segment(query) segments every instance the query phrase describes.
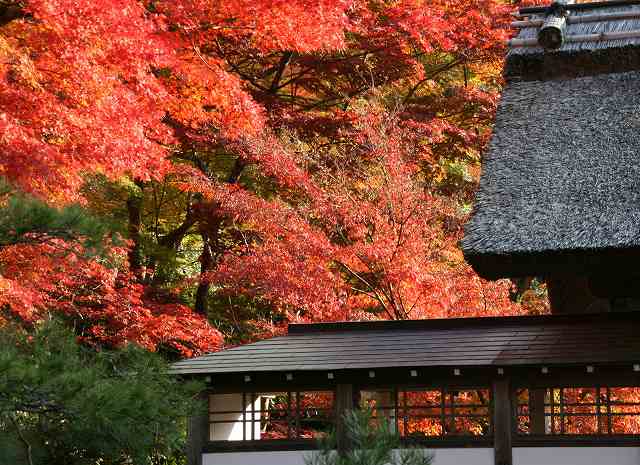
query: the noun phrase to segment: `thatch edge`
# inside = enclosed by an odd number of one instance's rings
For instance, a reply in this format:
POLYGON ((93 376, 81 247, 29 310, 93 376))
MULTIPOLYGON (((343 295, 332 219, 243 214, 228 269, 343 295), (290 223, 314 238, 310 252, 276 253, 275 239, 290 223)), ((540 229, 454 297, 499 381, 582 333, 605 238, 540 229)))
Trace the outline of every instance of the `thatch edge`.
POLYGON ((526 252, 505 254, 485 253, 477 253, 472 250, 463 250, 465 259, 472 267, 480 277, 489 280, 533 276, 551 277, 567 274, 576 274, 586 276, 598 275, 605 270, 615 270, 620 271, 632 269, 634 263, 640 262, 640 247, 623 248, 602 250, 598 249, 586 250, 582 249, 538 252, 526 252))
POLYGON ((509 54, 505 63, 504 74, 507 81, 529 81, 559 79, 569 79, 596 75, 600 74, 621 73, 640 70, 640 47, 633 45, 628 46, 593 50, 569 51, 523 54, 509 54))

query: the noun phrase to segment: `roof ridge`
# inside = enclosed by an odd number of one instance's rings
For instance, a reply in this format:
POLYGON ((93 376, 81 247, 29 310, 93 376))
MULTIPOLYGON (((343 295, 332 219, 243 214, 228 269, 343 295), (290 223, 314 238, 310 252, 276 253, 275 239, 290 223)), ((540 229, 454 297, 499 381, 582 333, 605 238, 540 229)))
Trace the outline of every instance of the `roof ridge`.
POLYGON ((545 6, 524 7, 519 9, 519 15, 540 14, 545 14, 557 8, 560 3, 565 11, 580 11, 621 6, 636 5, 640 4, 640 0, 610 0, 608 1, 602 1, 583 3, 568 3, 554 2, 549 5, 545 6))
POLYGON ((640 311, 623 311, 625 312, 590 313, 551 315, 531 315, 491 317, 443 318, 416 320, 385 320, 363 321, 345 321, 318 323, 288 324, 288 335, 295 335, 322 332, 382 331, 389 330, 447 329, 478 327, 488 327, 495 326, 500 327, 518 325, 559 324, 567 323, 574 324, 627 320, 640 320, 640 311))

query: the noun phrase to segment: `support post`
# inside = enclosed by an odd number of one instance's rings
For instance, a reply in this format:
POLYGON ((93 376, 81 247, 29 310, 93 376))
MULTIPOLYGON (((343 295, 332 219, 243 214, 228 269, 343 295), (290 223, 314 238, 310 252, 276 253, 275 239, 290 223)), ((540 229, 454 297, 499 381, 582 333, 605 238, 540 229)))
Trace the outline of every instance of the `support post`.
POLYGON ((354 394, 353 385, 349 384, 338 384, 336 387, 336 432, 338 453, 343 454, 350 448, 350 446, 345 423, 344 418, 346 414, 354 409, 354 394))
POLYGON ((495 379, 492 386, 494 407, 493 412, 494 448, 495 465, 513 465, 512 452, 512 413, 510 389, 510 383, 508 378, 495 379))
POLYGON ((209 438, 209 397, 208 392, 203 392, 198 397, 200 411, 189 417, 187 424, 187 465, 202 465, 202 458, 203 448, 209 438))
POLYGON ((530 426, 530 432, 534 435, 544 435, 546 432, 545 401, 546 388, 534 388, 529 390, 529 404, 530 426))

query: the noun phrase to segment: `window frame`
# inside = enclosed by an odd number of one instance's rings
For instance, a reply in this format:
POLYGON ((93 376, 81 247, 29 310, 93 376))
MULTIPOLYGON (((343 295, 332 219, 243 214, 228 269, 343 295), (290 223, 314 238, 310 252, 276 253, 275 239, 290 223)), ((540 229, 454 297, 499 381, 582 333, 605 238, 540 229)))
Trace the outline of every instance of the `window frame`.
POLYGON ((536 389, 551 391, 560 390, 560 397, 559 402, 544 403, 543 409, 545 418, 560 418, 560 426, 564 429, 564 418, 571 417, 592 417, 597 418, 598 430, 601 430, 602 422, 601 418, 606 418, 607 430, 611 430, 611 420, 617 416, 637 416, 640 420, 640 402, 629 404, 636 406, 638 413, 632 414, 616 414, 611 412, 611 389, 620 388, 635 388, 640 389, 640 381, 633 385, 632 380, 624 381, 609 381, 605 379, 565 381, 552 382, 552 378, 545 382, 521 383, 513 383, 511 389, 511 430, 513 447, 539 447, 610 446, 637 446, 640 440, 640 434, 622 433, 569 434, 563 431, 559 434, 527 434, 519 431, 519 417, 531 415, 521 415, 519 408, 522 404, 518 404, 518 392, 523 389, 531 390, 536 389), (555 413, 546 414, 547 407, 553 410, 556 406, 561 409, 565 407, 562 390, 567 389, 582 389, 594 389, 596 393, 596 399, 594 403, 577 404, 569 404, 569 407, 585 406, 596 408, 596 413, 555 413), (607 389, 607 403, 603 405, 597 393, 607 389), (606 413, 598 413, 603 406, 607 409, 606 413))
POLYGON ((311 450, 317 447, 317 438, 300 438, 301 413, 308 410, 300 407, 300 394, 317 392, 318 393, 330 393, 333 397, 333 405, 331 409, 317 409, 328 413, 327 417, 335 428, 337 408, 335 387, 318 387, 296 386, 295 388, 279 386, 262 388, 242 389, 208 390, 206 394, 207 414, 207 428, 206 449, 211 452, 220 451, 249 450, 263 451, 298 450, 311 450), (255 403, 260 394, 282 393, 287 395, 287 437, 275 439, 255 439, 255 425, 261 423, 262 418, 256 420, 256 413, 263 414, 262 408, 256 410, 255 403), (232 424, 239 422, 242 426, 242 439, 234 440, 211 440, 211 425, 218 424, 232 424), (212 410, 211 401, 211 396, 231 394, 242 396, 242 404, 251 406, 243 410, 212 410), (235 414, 241 415, 242 420, 238 421, 212 420, 211 416, 216 415, 235 414), (247 427, 251 428, 251 438, 247 437, 247 427), (296 402, 292 402, 295 393, 296 402), (295 436, 292 436, 291 431, 295 431, 295 436), (252 401, 249 405, 246 400, 252 401), (294 421, 296 426, 291 427, 294 421))
MULTIPOLYGON (((460 434, 444 434, 440 436, 429 436, 421 437, 400 435, 400 442, 404 445, 427 446, 431 448, 438 448, 477 447, 484 448, 493 446, 494 438, 494 402, 491 382, 484 385, 462 382, 456 383, 446 383, 376 384, 371 383, 358 385, 354 385, 354 393, 356 397, 355 408, 361 408, 360 401, 360 393, 364 391, 379 392, 389 391, 393 392, 393 401, 391 406, 385 409, 393 411, 396 430, 400 434, 399 423, 403 422, 407 423, 400 413, 402 411, 406 412, 416 407, 400 405, 399 392, 440 391, 441 401, 438 407, 428 407, 441 409, 439 417, 453 419, 457 417, 453 413, 449 415, 444 415, 445 409, 469 407, 462 404, 445 404, 445 393, 449 394, 455 391, 469 391, 478 390, 487 391, 489 397, 487 405, 487 414, 486 418, 489 425, 489 432, 484 435, 460 434)), ((486 406, 477 406, 484 409, 486 406)))

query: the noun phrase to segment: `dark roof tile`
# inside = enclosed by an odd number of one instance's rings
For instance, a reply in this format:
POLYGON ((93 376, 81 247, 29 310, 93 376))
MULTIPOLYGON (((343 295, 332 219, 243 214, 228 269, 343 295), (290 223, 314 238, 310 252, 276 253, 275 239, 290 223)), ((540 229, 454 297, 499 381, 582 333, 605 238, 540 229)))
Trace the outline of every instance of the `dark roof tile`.
POLYGON ((640 328, 640 313, 619 314, 494 318, 381 322, 341 323, 310 325, 291 325, 289 335, 275 338, 175 363, 171 371, 176 374, 204 374, 311 371, 333 371, 345 369, 367 369, 401 367, 463 367, 522 366, 545 364, 556 365, 583 363, 620 363, 640 360, 640 339, 636 336, 640 328))

